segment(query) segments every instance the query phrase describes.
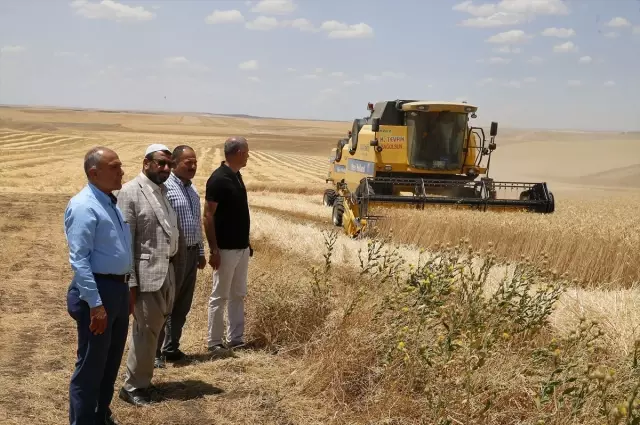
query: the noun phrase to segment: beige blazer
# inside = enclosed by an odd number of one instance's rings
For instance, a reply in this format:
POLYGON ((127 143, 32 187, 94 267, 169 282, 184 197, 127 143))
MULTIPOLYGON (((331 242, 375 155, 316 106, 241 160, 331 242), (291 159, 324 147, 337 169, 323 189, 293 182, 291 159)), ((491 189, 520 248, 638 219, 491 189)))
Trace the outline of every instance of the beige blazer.
MULTIPOLYGON (((117 203, 122 211, 125 220, 129 225, 132 237, 132 250, 134 257, 134 268, 129 283, 130 287, 138 286, 141 292, 147 292, 159 290, 162 286, 168 273, 171 256, 170 236, 172 231, 178 231, 178 245, 184 244, 175 214, 172 220, 165 216, 164 210, 157 200, 153 192, 145 183, 142 176, 138 175, 124 185, 117 195, 117 203), (175 228, 171 227, 172 222, 176 224, 175 228)), ((166 196, 166 189, 164 185, 160 185, 163 195, 166 196)), ((171 206, 167 201, 167 208, 174 212, 171 206)))

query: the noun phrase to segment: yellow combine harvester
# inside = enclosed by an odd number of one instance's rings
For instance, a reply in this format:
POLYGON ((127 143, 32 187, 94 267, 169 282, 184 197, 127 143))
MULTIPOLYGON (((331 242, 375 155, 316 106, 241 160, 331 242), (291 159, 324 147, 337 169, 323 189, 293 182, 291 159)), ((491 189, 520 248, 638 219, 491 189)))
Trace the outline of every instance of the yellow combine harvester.
POLYGON ((352 129, 346 138, 340 140, 329 156, 330 168, 326 181, 334 186, 324 192, 323 204, 333 207, 333 224, 344 227, 349 236, 357 236, 366 228, 367 222, 378 218, 370 213, 375 206, 413 206, 422 209, 427 205, 446 205, 479 210, 498 209, 516 209, 541 213, 554 212, 554 198, 545 183, 498 182, 488 177, 491 154, 496 148, 497 123, 492 121, 488 145, 483 128, 469 125, 469 118, 476 118, 477 107, 466 103, 395 100, 368 104, 369 117, 354 120, 352 129))

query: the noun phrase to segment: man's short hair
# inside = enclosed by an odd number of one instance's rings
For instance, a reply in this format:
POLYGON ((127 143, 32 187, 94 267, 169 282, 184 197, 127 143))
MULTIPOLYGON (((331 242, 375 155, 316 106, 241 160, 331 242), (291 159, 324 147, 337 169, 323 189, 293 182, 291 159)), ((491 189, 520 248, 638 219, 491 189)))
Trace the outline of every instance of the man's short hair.
POLYGON ((244 147, 248 145, 246 138, 242 137, 231 137, 226 140, 224 146, 224 153, 225 157, 227 157, 235 154, 239 151, 241 147, 244 147))
POLYGON ((180 145, 173 149, 172 158, 174 161, 178 161, 182 155, 185 150, 191 150, 195 152, 190 146, 186 145, 180 145))
POLYGON ((84 170, 87 177, 89 177, 89 172, 92 167, 97 167, 101 160, 105 150, 108 150, 108 148, 101 146, 97 146, 92 148, 85 154, 84 161, 84 170))

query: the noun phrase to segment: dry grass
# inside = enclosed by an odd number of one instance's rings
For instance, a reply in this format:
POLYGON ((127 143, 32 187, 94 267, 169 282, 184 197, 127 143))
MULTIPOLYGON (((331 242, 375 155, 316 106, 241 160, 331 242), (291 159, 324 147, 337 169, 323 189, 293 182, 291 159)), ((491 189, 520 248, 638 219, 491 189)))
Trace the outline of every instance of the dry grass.
POLYGON ((640 193, 603 199, 561 201, 553 215, 529 214, 505 212, 485 212, 471 213, 466 211, 437 209, 422 211, 399 210, 382 212, 388 218, 378 222, 376 227, 385 235, 392 231, 396 241, 432 249, 438 244, 454 244, 461 238, 469 238, 474 246, 492 241, 499 256, 512 260, 520 260, 524 258, 538 258, 545 262, 545 267, 566 272, 583 285, 604 288, 629 287, 640 282, 640 193), (548 260, 542 260, 543 255, 547 256, 548 260))
MULTIPOLYGON (((182 347, 194 360, 156 372, 156 406, 137 410, 116 399, 113 407, 120 424, 211 424, 234 423, 259 424, 512 424, 621 423, 610 410, 630 396, 638 379, 634 358, 638 334, 640 297, 632 286, 638 272, 638 192, 629 189, 621 204, 610 198, 593 203, 584 199, 580 187, 572 186, 567 175, 566 192, 555 190, 559 209, 552 217, 456 212, 395 212, 392 248, 404 264, 390 274, 375 253, 377 245, 339 235, 328 239, 330 210, 321 206, 327 154, 350 124, 201 116, 128 114, 4 109, 0 111, 0 151, 8 161, 0 171, 0 227, 5 241, 0 247, 0 332, 9 342, 0 346, 0 424, 64 424, 67 416, 67 387, 75 356, 75 328, 65 309, 65 294, 70 275, 61 219, 67 200, 85 184, 80 159, 90 146, 102 143, 115 148, 124 162, 127 180, 139 172, 144 147, 154 141, 194 146, 201 166, 194 183, 202 194, 208 174, 221 162, 221 144, 228 134, 249 134, 253 153, 244 176, 251 191, 252 239, 256 254, 251 261, 246 332, 258 342, 258 349, 238 353, 236 358, 210 362, 206 355, 206 307, 212 278, 209 267, 199 274, 193 309, 187 321, 182 347), (455 246, 463 236, 482 249, 492 239, 495 260, 549 254, 547 267, 572 274, 591 285, 579 289, 543 274, 533 274, 522 292, 503 297, 510 308, 496 308, 490 298, 501 286, 500 273, 515 268, 496 263, 486 278, 452 279, 447 269, 416 267, 421 257, 420 248, 448 242, 455 246), (582 314, 587 322, 595 319, 603 332, 594 343, 575 343, 582 314), (613 378, 597 373, 583 374, 589 363, 617 370, 613 378), (558 299, 536 298, 537 288, 558 287, 558 299), (443 345, 444 322, 457 333, 456 345, 443 345), (523 331, 515 326, 533 316, 545 319, 523 331), (408 308, 418 301, 431 303, 433 309, 408 308), (421 346, 431 349, 430 366, 421 355, 421 346), (572 381, 588 392, 571 391, 572 381), (572 401, 582 408, 571 414, 572 401), (412 281, 420 290, 406 291, 412 281)), ((505 133, 519 150, 531 140, 557 137, 552 133, 505 133)), ((590 161, 590 174, 629 166, 621 154, 612 163, 590 161)), ((557 135, 567 145, 572 135, 557 135)), ((487 258, 485 254, 474 262, 475 267, 487 258)), ((611 186, 613 171, 604 180, 611 186)))

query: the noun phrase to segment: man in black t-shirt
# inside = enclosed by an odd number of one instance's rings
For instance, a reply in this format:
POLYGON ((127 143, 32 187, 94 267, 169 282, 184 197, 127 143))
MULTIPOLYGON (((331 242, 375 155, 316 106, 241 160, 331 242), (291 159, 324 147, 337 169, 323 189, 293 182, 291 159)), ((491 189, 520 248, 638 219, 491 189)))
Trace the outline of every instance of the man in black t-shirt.
POLYGON ((215 355, 228 354, 227 349, 237 348, 244 345, 244 300, 247 290, 248 260, 252 252, 249 241, 250 219, 246 189, 239 170, 246 166, 249 150, 247 140, 243 137, 231 137, 225 141, 224 150, 225 160, 211 175, 206 184, 206 201, 204 217, 204 227, 210 250, 209 263, 214 270, 213 277, 213 285, 208 308, 208 349, 215 355), (228 322, 226 341, 223 335, 223 309, 227 302, 228 322))

